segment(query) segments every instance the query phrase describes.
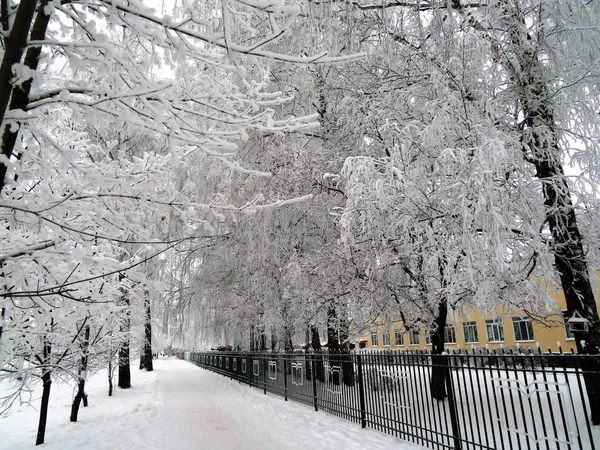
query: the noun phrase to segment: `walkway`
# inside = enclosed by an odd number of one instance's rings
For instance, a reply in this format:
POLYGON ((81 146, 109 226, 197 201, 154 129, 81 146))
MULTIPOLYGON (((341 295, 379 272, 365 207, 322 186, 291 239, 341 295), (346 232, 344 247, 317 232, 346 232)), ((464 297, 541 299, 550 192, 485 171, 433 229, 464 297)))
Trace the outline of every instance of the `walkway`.
MULTIPOLYGON (((293 402, 286 402, 280 397, 268 394, 198 368, 187 362, 174 359, 155 360, 155 372, 147 373, 132 369, 133 387, 129 390, 117 390, 114 397, 106 398, 106 379, 99 374, 89 381, 90 407, 80 410, 80 421, 74 425, 68 422, 71 387, 54 384, 46 442, 42 450, 97 449, 183 449, 230 450, 335 449, 354 450, 372 449, 416 450, 423 449, 370 429, 362 430, 360 426, 293 402)), ((36 420, 36 412, 28 408, 13 413, 7 418, 0 418, 0 427, 3 431, 0 448, 22 449, 34 447, 36 420)))

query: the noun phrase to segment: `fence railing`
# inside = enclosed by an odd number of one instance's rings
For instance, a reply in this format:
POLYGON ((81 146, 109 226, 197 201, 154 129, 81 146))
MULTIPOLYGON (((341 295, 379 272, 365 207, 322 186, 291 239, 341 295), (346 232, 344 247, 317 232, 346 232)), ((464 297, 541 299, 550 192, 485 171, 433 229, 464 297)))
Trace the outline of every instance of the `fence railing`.
POLYGON ((185 359, 201 367, 269 392, 297 401, 357 423, 433 449, 542 449, 593 450, 600 445, 600 426, 592 426, 590 401, 596 408, 600 384, 600 358, 593 356, 546 354, 534 353, 526 355, 501 353, 434 355, 418 352, 382 352, 342 354, 322 353, 233 353, 229 352, 185 353, 185 359))

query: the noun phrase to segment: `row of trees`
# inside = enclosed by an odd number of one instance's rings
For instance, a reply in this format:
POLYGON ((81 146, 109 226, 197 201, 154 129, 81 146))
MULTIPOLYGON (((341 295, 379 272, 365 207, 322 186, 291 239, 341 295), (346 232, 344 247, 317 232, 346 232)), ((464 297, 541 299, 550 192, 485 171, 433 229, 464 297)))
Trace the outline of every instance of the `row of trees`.
POLYGON ((277 110, 293 99, 285 92, 272 89, 263 61, 268 60, 299 64, 344 62, 347 58, 290 48, 289 52, 276 51, 275 43, 286 38, 286 31, 301 10, 275 1, 184 2, 172 11, 152 11, 143 2, 22 0, 1 3, 0 115, 2 135, 0 166, 0 271, 2 275, 0 341, 0 382, 10 386, 0 405, 5 410, 18 400, 27 402, 37 380, 44 384, 37 441, 43 444, 51 383, 57 377, 77 384, 70 420, 76 421, 81 400, 86 405, 85 380, 91 374, 108 366, 110 393, 112 389, 113 360, 118 357, 118 384, 123 389, 131 386, 130 349, 142 348, 140 368, 152 370, 152 310, 159 311, 165 288, 182 261, 194 270, 198 251, 228 237, 219 224, 244 209, 283 206, 240 195, 235 203, 220 195, 220 190, 204 190, 203 180, 217 180, 239 173, 252 179, 271 175, 254 164, 244 165, 237 155, 239 147, 252 136, 292 133, 317 127, 315 115, 281 116, 277 110))
MULTIPOLYGON (((445 324, 450 310, 522 309, 538 320, 557 310, 545 293, 548 286, 563 286, 569 317, 577 312, 589 321, 589 330, 576 340, 578 352, 598 354, 600 326, 592 282, 598 254, 597 219, 598 74, 599 6, 587 1, 492 0, 487 2, 421 0, 414 2, 309 2, 306 15, 319 20, 299 23, 294 40, 318 36, 323 46, 355 54, 364 52, 365 58, 344 67, 283 68, 275 62, 270 65, 273 80, 283 86, 295 86, 295 102, 283 108, 297 115, 316 108, 321 128, 289 135, 251 137, 240 156, 250 163, 261 163, 274 177, 248 184, 243 175, 232 177, 219 191, 234 201, 243 190, 269 197, 293 197, 311 192, 312 200, 286 209, 248 217, 223 226, 228 238, 203 251, 177 272, 164 308, 181 312, 189 325, 177 336, 192 346, 232 343, 248 349, 308 347, 320 348, 319 327, 331 348, 348 348, 348 337, 363 330, 374 317, 402 321, 407 329, 423 324, 432 330, 433 352, 443 353, 445 324)), ((590 396, 597 399, 596 383, 587 380, 590 396)), ((442 386, 436 397, 445 397, 442 386)))

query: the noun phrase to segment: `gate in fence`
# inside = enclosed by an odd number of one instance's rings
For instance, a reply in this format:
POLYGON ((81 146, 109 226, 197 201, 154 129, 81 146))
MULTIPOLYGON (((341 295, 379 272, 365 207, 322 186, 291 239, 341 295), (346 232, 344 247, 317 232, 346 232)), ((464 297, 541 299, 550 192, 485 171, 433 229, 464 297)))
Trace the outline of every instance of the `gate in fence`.
POLYGON ((185 353, 185 359, 201 367, 258 388, 310 406, 415 443, 435 449, 554 449, 593 450, 600 445, 600 426, 591 424, 591 405, 599 406, 593 399, 600 388, 599 358, 595 356, 532 353, 524 354, 499 353, 435 355, 419 352, 390 351, 351 354, 313 353, 235 353, 227 352, 185 353), (432 386, 436 382, 435 391, 445 393, 439 400, 432 397, 432 386))

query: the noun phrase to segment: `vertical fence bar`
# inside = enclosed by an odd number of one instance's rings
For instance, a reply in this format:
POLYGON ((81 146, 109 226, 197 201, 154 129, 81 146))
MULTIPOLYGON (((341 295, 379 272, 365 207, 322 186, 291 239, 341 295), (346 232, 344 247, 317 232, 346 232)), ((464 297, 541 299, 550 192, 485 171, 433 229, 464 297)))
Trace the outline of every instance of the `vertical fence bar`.
POLYGON ((441 355, 444 365, 443 369, 445 372, 446 385, 448 398, 450 416, 453 435, 454 445, 454 450, 461 450, 462 446, 458 421, 457 409, 455 401, 453 384, 449 364, 449 355, 441 355))

